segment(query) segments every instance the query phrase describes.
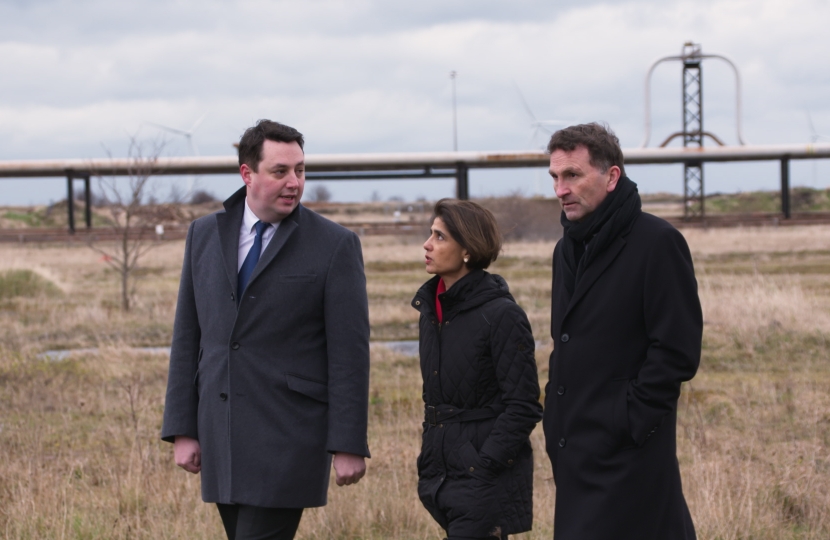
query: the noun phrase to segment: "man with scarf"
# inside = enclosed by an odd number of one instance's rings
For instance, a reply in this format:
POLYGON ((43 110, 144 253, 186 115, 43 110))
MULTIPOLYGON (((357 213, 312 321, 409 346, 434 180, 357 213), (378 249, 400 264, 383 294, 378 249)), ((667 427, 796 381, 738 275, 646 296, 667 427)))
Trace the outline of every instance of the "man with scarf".
POLYGON ((636 184, 626 177, 618 138, 607 128, 595 123, 568 127, 555 133, 549 142, 550 172, 562 209, 563 237, 554 250, 551 330, 554 346, 550 359, 550 381, 546 388, 544 428, 556 486, 554 540, 688 540, 696 538, 693 523, 683 495, 676 451, 676 415, 681 383, 692 379, 699 365, 702 333, 702 316, 690 251, 682 235, 664 220, 642 212, 636 184))

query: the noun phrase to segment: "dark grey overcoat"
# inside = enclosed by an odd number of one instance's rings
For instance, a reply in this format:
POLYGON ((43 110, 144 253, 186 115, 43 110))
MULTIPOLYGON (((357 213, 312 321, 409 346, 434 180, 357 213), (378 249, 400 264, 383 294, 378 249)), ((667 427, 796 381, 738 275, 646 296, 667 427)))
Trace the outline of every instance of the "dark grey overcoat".
POLYGON ((368 457, 367 434, 369 358, 368 306, 360 242, 355 234, 301 206, 282 221, 256 267, 243 298, 236 299, 238 243, 245 198, 245 187, 225 201, 225 210, 193 221, 188 233, 177 306, 161 438, 172 442, 177 434, 199 439, 202 453, 202 496, 206 502, 233 503, 267 507, 295 508, 325 505, 332 452, 346 452, 368 457))
POLYGON ((561 240, 554 253, 551 331, 555 346, 550 361, 550 381, 547 385, 543 425, 556 484, 555 540, 691 540, 696 536, 682 490, 676 451, 676 412, 681 383, 693 377, 700 362, 702 319, 691 255, 683 236, 666 221, 647 214, 640 214, 631 226, 586 268, 571 297, 557 268, 561 263, 561 240))

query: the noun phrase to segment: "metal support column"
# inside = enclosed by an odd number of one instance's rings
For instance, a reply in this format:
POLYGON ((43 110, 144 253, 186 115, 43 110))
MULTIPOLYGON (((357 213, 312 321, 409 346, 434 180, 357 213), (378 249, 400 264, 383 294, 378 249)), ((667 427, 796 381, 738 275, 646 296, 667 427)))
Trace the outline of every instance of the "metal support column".
POLYGON ((790 159, 787 157, 781 159, 781 207, 784 219, 791 219, 790 191, 789 164, 790 159))
MULTIPOLYGON (((700 44, 687 43, 684 47, 683 58, 683 147, 703 147, 702 90, 701 53, 700 44)), ((684 167, 684 219, 705 218, 704 200, 705 194, 702 162, 685 162, 684 167)))
POLYGON ((89 229, 92 227, 91 198, 90 181, 90 176, 86 175, 84 178, 85 198, 85 220, 86 228, 89 229))
POLYGON ((74 178, 72 174, 68 172, 67 177, 67 200, 68 222, 68 230, 69 234, 74 234, 75 232, 74 200, 74 178))
POLYGON ((703 169, 701 162, 686 162, 684 165, 684 219, 688 220, 696 218, 704 219, 705 215, 705 201, 704 192, 703 169))
POLYGON ((469 186, 468 167, 465 163, 459 162, 456 165, 456 198, 463 200, 469 199, 469 186))

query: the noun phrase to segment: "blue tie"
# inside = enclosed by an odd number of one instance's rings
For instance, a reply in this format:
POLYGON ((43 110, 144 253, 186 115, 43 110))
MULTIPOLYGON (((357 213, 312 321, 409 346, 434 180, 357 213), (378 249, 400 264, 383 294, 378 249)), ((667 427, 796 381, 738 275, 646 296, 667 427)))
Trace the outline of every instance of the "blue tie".
POLYGON ((256 234, 253 244, 248 253, 238 273, 238 296, 240 300, 259 260, 262 249, 262 237, 264 230, 271 224, 258 221, 255 225, 256 234))

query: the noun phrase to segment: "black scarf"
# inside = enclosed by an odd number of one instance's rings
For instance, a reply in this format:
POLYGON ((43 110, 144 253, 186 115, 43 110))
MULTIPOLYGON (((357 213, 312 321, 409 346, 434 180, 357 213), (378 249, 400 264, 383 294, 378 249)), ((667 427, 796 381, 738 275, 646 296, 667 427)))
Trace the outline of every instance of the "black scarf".
POLYGON ((560 259, 563 264, 557 264, 556 270, 563 272, 565 287, 572 296, 577 283, 590 263, 612 243, 615 239, 626 231, 641 212, 641 200, 635 183, 623 175, 613 192, 609 193, 597 209, 580 222, 572 222, 567 219, 564 210, 561 215, 560 221, 564 228, 563 242, 560 259))

